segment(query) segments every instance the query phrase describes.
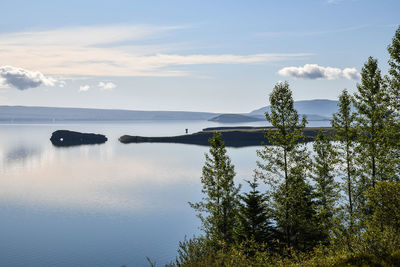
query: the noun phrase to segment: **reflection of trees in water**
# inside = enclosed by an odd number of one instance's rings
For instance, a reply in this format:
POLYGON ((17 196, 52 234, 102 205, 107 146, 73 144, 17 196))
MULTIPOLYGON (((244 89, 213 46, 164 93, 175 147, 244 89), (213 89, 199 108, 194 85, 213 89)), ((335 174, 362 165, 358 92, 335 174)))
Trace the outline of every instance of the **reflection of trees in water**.
POLYGON ((41 151, 39 148, 30 146, 23 145, 20 145, 13 147, 4 153, 5 157, 3 159, 3 166, 6 168, 16 164, 23 164, 29 160, 34 157, 38 157, 41 153, 41 151))

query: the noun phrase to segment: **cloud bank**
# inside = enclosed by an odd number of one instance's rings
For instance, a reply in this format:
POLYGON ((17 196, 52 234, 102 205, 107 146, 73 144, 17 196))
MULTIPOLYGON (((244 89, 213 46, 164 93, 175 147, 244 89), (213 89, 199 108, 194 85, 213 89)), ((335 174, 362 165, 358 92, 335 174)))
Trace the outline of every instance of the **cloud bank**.
POLYGON ((6 62, 18 66, 24 66, 30 69, 37 69, 47 74, 66 76, 156 76, 160 77, 169 76, 186 76, 191 74, 188 70, 176 66, 181 66, 205 64, 251 64, 282 61, 303 58, 311 55, 306 53, 264 53, 244 55, 226 54, 208 54, 194 53, 182 55, 176 51, 188 49, 187 44, 165 43, 162 38, 183 27, 163 27, 140 25, 114 25, 112 26, 75 27, 41 31, 34 31, 7 33, 0 34, 0 62, 6 62))
POLYGON ((90 86, 88 85, 82 85, 81 87, 80 85, 79 92, 85 92, 89 90, 90 88, 90 86))
POLYGON ((10 66, 0 66, 0 71, 1 83, 10 86, 14 87, 20 90, 24 90, 30 88, 34 88, 42 85, 47 86, 55 86, 57 81, 53 78, 47 77, 40 72, 27 70, 22 68, 10 66))
POLYGON ((279 70, 278 73, 283 76, 288 76, 297 78, 312 79, 326 79, 330 80, 343 78, 351 80, 359 80, 360 76, 359 72, 354 68, 346 68, 344 69, 328 67, 323 67, 316 64, 305 64, 304 66, 296 67, 286 67, 279 70))
POLYGON ((116 88, 116 84, 115 84, 111 82, 99 82, 98 87, 99 87, 103 90, 114 90, 112 89, 116 88))

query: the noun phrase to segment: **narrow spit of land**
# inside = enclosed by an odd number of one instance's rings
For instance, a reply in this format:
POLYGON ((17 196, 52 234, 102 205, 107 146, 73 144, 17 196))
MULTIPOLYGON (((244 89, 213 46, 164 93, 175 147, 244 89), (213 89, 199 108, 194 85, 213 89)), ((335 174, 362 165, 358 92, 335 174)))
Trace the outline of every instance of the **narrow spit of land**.
MULTIPOLYGON (((201 131, 196 133, 177 136, 153 137, 138 136, 124 135, 119 138, 120 142, 125 144, 132 143, 176 143, 209 146, 209 142, 208 141, 212 136, 215 131, 220 132, 227 147, 236 147, 259 146, 263 144, 270 144, 265 136, 265 130, 275 130, 271 127, 214 127, 212 128, 206 128, 201 131)), ((333 129, 330 127, 306 127, 303 132, 305 137, 303 141, 305 142, 309 142, 314 140, 319 130, 323 130, 329 135, 333 133, 333 129)))

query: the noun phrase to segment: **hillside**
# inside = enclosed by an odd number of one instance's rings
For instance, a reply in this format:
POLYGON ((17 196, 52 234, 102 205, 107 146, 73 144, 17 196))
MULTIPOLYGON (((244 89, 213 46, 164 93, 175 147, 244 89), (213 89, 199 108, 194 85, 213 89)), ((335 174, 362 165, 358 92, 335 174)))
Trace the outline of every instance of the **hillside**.
POLYGON ((12 121, 16 122, 21 121, 61 121, 98 120, 108 121, 115 120, 129 121, 130 120, 207 120, 218 115, 217 113, 195 112, 177 111, 148 111, 126 110, 99 109, 77 108, 36 107, 20 106, 0 106, 0 121, 12 121))
MULTIPOLYGON (((120 121, 143 120, 208 120, 220 123, 238 123, 251 122, 265 120, 264 114, 269 108, 268 106, 257 109, 246 114, 225 114, 206 112, 172 111, 151 111, 129 110, 107 109, 73 108, 43 107, 17 106, 0 106, 0 121, 12 122, 25 121, 41 121, 45 122, 58 121, 81 121, 85 120, 90 121, 120 121)), ((300 115, 306 115, 309 121, 317 121, 330 119, 333 113, 337 112, 337 101, 331 100, 308 100, 304 101, 296 101, 294 104, 300 115)))
MULTIPOLYGON (((296 108, 299 114, 317 115, 321 117, 331 118, 333 113, 337 112, 338 106, 338 101, 334 100, 320 99, 313 100, 307 100, 295 101, 294 104, 295 110, 296 108)), ((269 110, 269 105, 252 111, 246 115, 252 116, 263 115, 269 110)))

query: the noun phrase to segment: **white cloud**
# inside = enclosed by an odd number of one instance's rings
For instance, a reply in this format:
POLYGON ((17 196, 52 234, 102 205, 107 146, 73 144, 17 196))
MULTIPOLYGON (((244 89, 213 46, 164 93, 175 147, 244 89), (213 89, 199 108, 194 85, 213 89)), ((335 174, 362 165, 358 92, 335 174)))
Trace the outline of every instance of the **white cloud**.
POLYGON ((354 68, 346 68, 342 71, 343 77, 345 77, 346 79, 353 80, 358 80, 360 79, 360 75, 358 71, 354 68))
POLYGON ((166 44, 161 42, 160 37, 183 27, 165 27, 116 25, 114 26, 106 26, 63 28, 45 31, 36 31, 0 34, 1 49, 0 54, 0 62, 7 62, 17 65, 40 70, 44 73, 53 75, 86 76, 182 76, 191 74, 184 70, 174 68, 180 65, 213 64, 249 64, 271 62, 308 57, 311 54, 299 53, 265 53, 245 55, 219 54, 210 55, 198 54, 180 55, 176 53, 176 44, 166 44), (152 39, 149 45, 139 45, 134 42, 147 40, 152 39))
POLYGON ((90 88, 90 86, 88 85, 81 85, 79 89, 79 92, 85 92, 89 90, 90 88))
POLYGON ((1 79, 0 81, 2 84, 14 87, 20 90, 24 90, 30 88, 34 88, 42 85, 47 86, 54 86, 57 81, 51 77, 47 77, 40 72, 36 71, 33 71, 17 67, 9 66, 0 66, 0 75, 1 79))
POLYGON ((296 67, 285 67, 278 71, 279 74, 283 76, 289 76, 298 78, 313 79, 326 79, 330 80, 343 78, 351 80, 358 80, 360 76, 359 72, 354 68, 347 68, 343 69, 328 67, 323 67, 316 64, 305 64, 304 66, 296 67))
POLYGON ((111 82, 99 82, 98 87, 99 87, 103 90, 110 90, 110 91, 114 89, 115 87, 116 89, 116 84, 115 84, 111 82))

